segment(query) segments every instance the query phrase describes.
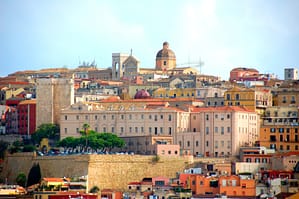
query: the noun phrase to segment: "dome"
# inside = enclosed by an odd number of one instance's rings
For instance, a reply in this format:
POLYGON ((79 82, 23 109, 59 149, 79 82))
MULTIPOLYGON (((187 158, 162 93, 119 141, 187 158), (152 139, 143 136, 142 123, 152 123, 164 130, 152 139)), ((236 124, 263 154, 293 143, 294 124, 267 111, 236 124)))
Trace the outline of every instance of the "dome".
POLYGON ((134 97, 134 99, 143 99, 150 98, 150 94, 145 90, 144 89, 137 91, 137 92, 134 97))
POLYGON ((169 44, 168 42, 164 42, 163 45, 163 49, 162 49, 159 51, 158 52, 156 56, 156 58, 163 58, 161 57, 173 58, 175 59, 176 57, 174 52, 170 49, 169 48, 169 44))

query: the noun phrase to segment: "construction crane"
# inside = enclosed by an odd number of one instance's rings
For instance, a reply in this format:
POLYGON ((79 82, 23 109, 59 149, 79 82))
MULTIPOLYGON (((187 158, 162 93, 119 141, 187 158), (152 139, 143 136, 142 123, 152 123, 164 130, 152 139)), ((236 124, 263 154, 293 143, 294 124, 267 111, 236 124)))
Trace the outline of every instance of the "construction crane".
POLYGON ((199 68, 199 72, 201 75, 202 71, 202 67, 204 66, 204 63, 200 58, 198 62, 192 62, 184 63, 176 65, 177 66, 181 67, 183 66, 194 67, 199 68))

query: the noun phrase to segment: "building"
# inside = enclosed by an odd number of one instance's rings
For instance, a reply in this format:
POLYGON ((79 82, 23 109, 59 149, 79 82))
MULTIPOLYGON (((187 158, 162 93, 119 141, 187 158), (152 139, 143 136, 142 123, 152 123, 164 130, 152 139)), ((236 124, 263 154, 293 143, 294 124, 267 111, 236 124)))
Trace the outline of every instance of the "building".
POLYGON ((164 42, 163 44, 163 48, 160 50, 158 52, 156 56, 156 70, 162 71, 166 71, 170 69, 175 69, 176 67, 176 57, 174 52, 170 49, 169 48, 169 44, 168 42, 164 42))
POLYGON ((112 79, 115 80, 125 79, 129 79, 129 80, 138 75, 140 62, 137 58, 132 55, 132 50, 130 55, 123 53, 113 53, 112 56, 112 79))
POLYGON ((233 88, 226 91, 224 95, 224 105, 227 106, 244 106, 250 110, 256 111, 258 113, 262 115, 266 107, 272 106, 272 95, 271 90, 267 89, 262 88, 264 87, 249 88, 233 87, 233 88))
POLYGON ((19 103, 17 107, 18 117, 18 133, 22 135, 26 135, 28 136, 34 133, 36 129, 36 100, 34 99, 30 100, 25 100, 19 103))
POLYGON ((259 135, 259 116, 254 112, 249 110, 244 107, 228 106, 221 107, 190 107, 190 114, 189 118, 182 118, 190 121, 190 128, 186 131, 181 132, 176 134, 175 143, 178 143, 182 149, 190 150, 191 154, 211 157, 238 156, 240 147, 245 146, 253 146, 259 135))
POLYGON ((235 68, 230 71, 230 77, 229 79, 231 82, 236 81, 241 81, 248 76, 257 75, 259 74, 259 71, 255 69, 251 68, 240 67, 236 68, 235 68))
POLYGON ((292 106, 299 107, 299 81, 297 80, 293 80, 295 81, 284 81, 284 83, 279 86, 281 87, 272 90, 273 96, 273 105, 276 106, 292 106))
POLYGON ((296 68, 285 68, 284 71, 284 80, 298 80, 298 69, 296 68))
POLYGON ((47 78, 43 79, 39 78, 37 81, 37 89, 36 91, 37 95, 36 99, 38 103, 36 107, 36 128, 42 124, 46 123, 50 123, 59 124, 60 122, 60 113, 61 109, 69 106, 74 103, 74 84, 72 79, 56 78, 47 78))
POLYGON ((298 113, 298 108, 293 106, 273 106, 273 107, 267 107, 264 115, 262 119, 262 123, 260 129, 260 135, 259 142, 260 146, 263 146, 267 148, 273 149, 280 152, 295 151, 299 151, 299 136, 298 113))
POLYGON ((170 99, 169 101, 165 101, 157 99, 120 100, 116 97, 111 97, 96 103, 76 103, 62 110, 60 127, 61 131, 61 139, 70 136, 77 137, 81 136, 79 132, 82 128, 83 124, 86 123, 90 125, 90 128, 98 132, 109 132, 114 133, 121 137, 134 136, 146 136, 148 135, 163 136, 167 135, 172 136, 178 131, 182 131, 187 129, 189 124, 187 120, 182 120, 181 117, 186 117, 190 114, 177 106, 182 106, 183 109, 185 106, 180 104, 197 103, 194 101, 185 99, 179 100, 170 99))

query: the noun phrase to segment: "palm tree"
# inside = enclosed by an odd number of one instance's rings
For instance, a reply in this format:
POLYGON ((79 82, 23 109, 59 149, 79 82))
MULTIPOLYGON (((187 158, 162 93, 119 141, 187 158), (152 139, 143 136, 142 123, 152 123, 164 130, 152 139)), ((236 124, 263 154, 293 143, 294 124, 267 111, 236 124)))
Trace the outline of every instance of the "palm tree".
POLYGON ((88 144, 88 131, 90 127, 90 125, 86 123, 84 123, 82 127, 84 131, 84 133, 86 137, 86 150, 87 152, 88 144))

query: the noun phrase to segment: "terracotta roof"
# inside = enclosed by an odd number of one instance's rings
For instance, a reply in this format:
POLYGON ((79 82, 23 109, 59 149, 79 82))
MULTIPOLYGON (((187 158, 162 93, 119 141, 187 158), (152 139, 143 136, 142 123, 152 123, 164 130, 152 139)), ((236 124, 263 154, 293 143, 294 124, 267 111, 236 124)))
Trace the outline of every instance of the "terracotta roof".
POLYGON ((218 107, 193 107, 191 108, 191 112, 209 112, 220 111, 225 112, 230 111, 235 112, 239 111, 238 112, 244 111, 242 112, 250 112, 254 113, 255 111, 250 110, 247 108, 243 106, 220 106, 218 107))
POLYGON ((27 104, 36 104, 36 99, 32 99, 30 100, 26 100, 22 101, 19 103, 20 105, 27 104))
POLYGON ((142 183, 138 182, 129 182, 128 185, 140 185, 142 183))

